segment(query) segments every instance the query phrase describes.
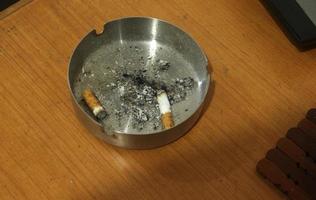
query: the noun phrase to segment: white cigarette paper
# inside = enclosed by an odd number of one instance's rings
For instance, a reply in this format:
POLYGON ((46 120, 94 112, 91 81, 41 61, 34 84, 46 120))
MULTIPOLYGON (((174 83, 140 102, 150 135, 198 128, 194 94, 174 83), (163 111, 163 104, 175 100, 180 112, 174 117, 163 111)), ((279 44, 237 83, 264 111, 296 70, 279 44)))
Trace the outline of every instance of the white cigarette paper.
POLYGON ((157 98, 159 99, 157 99, 159 106, 161 115, 162 114, 170 113, 171 112, 171 108, 170 103, 167 96, 166 92, 162 91, 159 92, 161 93, 159 93, 157 98))
POLYGON ((172 128, 174 125, 173 117, 172 115, 170 103, 168 99, 168 97, 165 91, 164 92, 163 90, 158 92, 157 99, 158 102, 161 115, 161 118, 162 124, 165 129, 172 128))

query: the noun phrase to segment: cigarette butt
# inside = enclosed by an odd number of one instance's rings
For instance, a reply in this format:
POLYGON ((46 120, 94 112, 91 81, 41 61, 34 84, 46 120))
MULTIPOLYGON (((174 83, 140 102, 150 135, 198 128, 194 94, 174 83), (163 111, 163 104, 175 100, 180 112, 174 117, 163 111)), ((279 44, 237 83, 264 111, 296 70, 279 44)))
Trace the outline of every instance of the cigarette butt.
POLYGON ((166 113, 161 116, 161 120, 164 128, 167 129, 172 128, 174 125, 173 117, 171 112, 167 113, 166 113))
POLYGON ((98 99, 95 95, 93 91, 89 88, 86 88, 83 93, 83 97, 88 106, 95 116, 100 119, 105 118, 106 114, 106 112, 102 105, 98 99))
POLYGON ((168 97, 165 91, 164 92, 163 90, 158 92, 157 99, 158 102, 161 115, 161 121, 164 129, 168 129, 173 127, 174 125, 173 115, 172 115, 170 103, 168 99, 168 97))

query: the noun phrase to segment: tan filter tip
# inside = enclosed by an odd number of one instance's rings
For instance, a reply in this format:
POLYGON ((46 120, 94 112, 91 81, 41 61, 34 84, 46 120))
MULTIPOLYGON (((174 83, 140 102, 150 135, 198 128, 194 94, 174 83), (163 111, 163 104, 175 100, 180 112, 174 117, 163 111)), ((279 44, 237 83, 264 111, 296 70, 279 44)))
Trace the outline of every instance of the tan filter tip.
POLYGON ((158 92, 157 99, 158 102, 161 115, 161 119, 162 123, 164 129, 168 129, 173 127, 174 125, 173 117, 169 100, 168 99, 167 93, 163 90, 162 90, 158 92))
POLYGON ((85 89, 83 93, 83 97, 88 106, 91 110, 96 117, 101 111, 104 111, 104 109, 101 104, 100 102, 95 95, 93 91, 89 88, 85 89))
POLYGON ((174 122, 172 113, 171 112, 167 112, 169 113, 162 114, 161 118, 162 124, 164 128, 164 129, 168 129, 173 127, 174 126, 174 122))

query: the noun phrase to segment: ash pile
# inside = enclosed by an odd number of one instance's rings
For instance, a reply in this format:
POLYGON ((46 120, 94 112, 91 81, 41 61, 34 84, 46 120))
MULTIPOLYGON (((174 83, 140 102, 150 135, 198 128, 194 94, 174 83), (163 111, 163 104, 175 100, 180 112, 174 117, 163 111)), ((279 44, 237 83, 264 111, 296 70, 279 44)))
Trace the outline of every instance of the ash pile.
MULTIPOLYGON (((172 110, 172 106, 186 100, 188 96, 196 85, 196 81, 191 76, 179 77, 168 80, 160 77, 165 75, 174 67, 180 67, 178 66, 174 66, 166 60, 156 59, 149 57, 140 56, 141 49, 137 48, 135 51, 136 53, 137 61, 129 61, 125 65, 121 65, 116 62, 116 67, 114 68, 108 66, 104 74, 111 74, 110 78, 106 78, 97 85, 93 85, 93 89, 103 105, 108 112, 110 120, 118 124, 119 127, 123 127, 130 126, 134 129, 140 131, 145 130, 158 130, 163 129, 161 118, 162 113, 159 108, 159 104, 157 100, 157 94, 161 91, 165 91, 172 110), (137 67, 133 71, 129 66, 133 66, 133 65, 142 67, 137 67), (150 61, 150 66, 144 67, 150 61)), ((79 81, 83 80, 94 80, 97 73, 92 70, 86 70, 83 68, 81 76, 79 76, 79 81)), ((183 112, 187 111, 186 108, 183 112)))

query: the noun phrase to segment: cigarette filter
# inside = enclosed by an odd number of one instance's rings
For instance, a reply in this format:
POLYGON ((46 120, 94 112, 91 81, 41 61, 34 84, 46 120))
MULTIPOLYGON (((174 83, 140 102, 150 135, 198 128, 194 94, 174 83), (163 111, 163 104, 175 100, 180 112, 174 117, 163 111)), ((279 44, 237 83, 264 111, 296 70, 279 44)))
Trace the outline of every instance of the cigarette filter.
POLYGON ((163 90, 158 92, 157 99, 158 102, 161 115, 161 119, 163 127, 163 128, 168 129, 173 127, 174 125, 173 116, 171 110, 170 101, 169 103, 168 97, 165 91, 164 92, 163 90))
POLYGON ((101 104, 97 97, 95 95, 93 91, 89 88, 86 88, 83 93, 83 97, 88 106, 93 113, 98 119, 102 120, 107 117, 107 114, 104 108, 101 104))

